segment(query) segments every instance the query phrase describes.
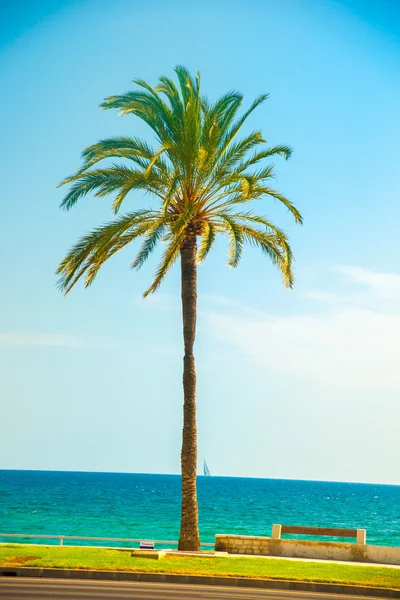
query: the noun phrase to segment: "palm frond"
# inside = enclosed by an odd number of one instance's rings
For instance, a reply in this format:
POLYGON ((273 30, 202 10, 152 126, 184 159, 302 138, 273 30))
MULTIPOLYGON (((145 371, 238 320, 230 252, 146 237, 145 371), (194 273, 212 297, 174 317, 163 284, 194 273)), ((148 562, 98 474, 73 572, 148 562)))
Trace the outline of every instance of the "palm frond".
POLYGON ((293 150, 290 146, 284 145, 280 145, 276 146, 273 146, 254 153, 248 160, 244 168, 248 168, 248 167, 257 163, 261 160, 274 156, 278 155, 287 160, 291 157, 293 150))
POLYGON ((169 78, 163 76, 159 78, 159 83, 154 90, 158 93, 162 93, 166 96, 170 104, 172 111, 175 116, 179 121, 183 122, 184 116, 184 108, 180 97, 179 92, 174 82, 169 78))
POLYGON ((152 224, 158 213, 150 210, 139 210, 123 216, 96 229, 83 237, 74 245, 60 264, 55 274, 59 275, 58 287, 67 294, 77 282, 85 273, 89 274, 86 280, 86 286, 90 284, 101 265, 113 254, 141 235, 145 233, 152 224))
POLYGON ((266 233, 249 226, 242 226, 241 228, 245 240, 251 245, 259 247, 263 252, 272 262, 280 270, 285 287, 292 288, 294 283, 294 278, 292 268, 292 252, 286 238, 274 233, 266 233))
POLYGON ((281 194, 270 188, 266 186, 263 186, 258 189, 259 196, 266 195, 270 196, 274 198, 284 205, 295 218, 296 223, 303 224, 303 218, 301 214, 294 204, 281 194))
MULTIPOLYGON (((78 176, 60 205, 64 209, 68 210, 74 206, 80 198, 85 196, 89 193, 95 191, 95 196, 99 197, 108 195, 117 191, 124 192, 128 187, 128 191, 135 189, 140 189, 145 190, 161 197, 164 191, 162 181, 158 176, 146 176, 142 170, 132 169, 123 165, 113 165, 112 167, 103 169, 94 169, 83 173, 78 176)), ((117 211, 121 202, 117 202, 115 208, 117 211)))
POLYGON ((148 230, 145 236, 140 250, 131 266, 132 269, 140 269, 146 261, 155 248, 157 244, 163 237, 166 231, 167 227, 167 221, 165 218, 159 220, 150 228, 148 230))
POLYGON ((226 150, 242 127, 244 123, 253 111, 262 103, 269 97, 269 94, 262 94, 254 100, 252 104, 248 110, 243 114, 241 118, 236 121, 233 125, 225 134, 222 138, 219 152, 221 156, 226 150))
POLYGON ((245 223, 247 222, 253 224, 264 225, 265 229, 275 233, 284 237, 286 236, 285 232, 281 229, 275 226, 270 220, 263 216, 253 214, 251 211, 243 212, 236 212, 228 213, 235 218, 235 219, 245 223))
POLYGON ((237 267, 242 256, 243 244, 243 230, 242 226, 238 224, 234 216, 228 213, 219 213, 218 217, 221 220, 223 229, 226 231, 229 239, 228 260, 227 265, 230 267, 237 267))
POLYGON ((236 143, 230 145, 220 159, 220 161, 217 167, 217 172, 215 176, 218 178, 219 173, 225 169, 230 169, 248 153, 251 149, 260 144, 264 143, 261 132, 257 131, 253 131, 243 139, 236 143))
POLYGON ((90 162, 96 159, 101 160, 101 159, 119 155, 120 152, 128 152, 131 156, 135 156, 146 159, 151 160, 155 152, 149 144, 142 139, 123 136, 101 140, 85 149, 82 153, 82 157, 86 162, 90 162))
POLYGON ((100 107, 104 109, 108 109, 115 108, 119 109, 121 115, 134 114, 148 124, 150 128, 154 131, 162 143, 174 143, 175 133, 174 120, 170 110, 158 94, 145 91, 132 91, 119 96, 113 96, 106 98, 100 107))
POLYGON ((185 232, 182 231, 175 234, 169 244, 163 256, 160 264, 157 270, 156 275, 150 287, 146 291, 143 296, 146 297, 150 294, 155 292, 161 284, 165 276, 176 260, 178 258, 182 244, 185 238, 185 232))
POLYGON ((215 225, 209 221, 205 223, 204 228, 205 229, 201 239, 201 243, 197 255, 197 263, 199 264, 205 261, 216 239, 216 230, 215 225))
POLYGON ((198 73, 196 79, 193 79, 189 71, 185 67, 178 65, 174 69, 179 81, 181 93, 184 103, 186 109, 190 100, 195 94, 199 92, 200 81, 199 79, 199 75, 198 73))

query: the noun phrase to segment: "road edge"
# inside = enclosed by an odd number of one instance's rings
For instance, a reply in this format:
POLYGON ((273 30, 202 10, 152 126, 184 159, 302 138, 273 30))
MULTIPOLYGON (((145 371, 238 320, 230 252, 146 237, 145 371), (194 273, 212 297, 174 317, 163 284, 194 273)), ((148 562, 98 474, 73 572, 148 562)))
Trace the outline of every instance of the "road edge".
POLYGON ((400 589, 367 587, 354 585, 346 585, 330 583, 323 583, 301 582, 289 580, 259 579, 236 577, 205 576, 158 573, 149 573, 114 571, 80 570, 76 569, 21 567, 0 567, 0 577, 22 577, 55 578, 89 580, 147 582, 154 583, 163 583, 225 586, 280 590, 353 595, 386 598, 400 598, 400 589))

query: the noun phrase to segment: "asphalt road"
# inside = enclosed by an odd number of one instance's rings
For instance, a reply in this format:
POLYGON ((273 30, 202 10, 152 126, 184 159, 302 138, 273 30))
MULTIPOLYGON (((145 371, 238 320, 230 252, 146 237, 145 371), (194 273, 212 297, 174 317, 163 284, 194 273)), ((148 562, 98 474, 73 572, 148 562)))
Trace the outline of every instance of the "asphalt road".
POLYGON ((287 600, 291 599, 300 600, 360 600, 360 597, 328 594, 316 594, 305 592, 294 592, 226 587, 191 585, 184 584, 180 585, 152 583, 87 581, 54 579, 16 578, 1 577, 0 582, 0 599, 10 600, 14 599, 25 600, 37 599, 80 600, 86 599, 97 600, 115 599, 156 600, 172 600, 176 599, 199 600, 264 600, 287 600))

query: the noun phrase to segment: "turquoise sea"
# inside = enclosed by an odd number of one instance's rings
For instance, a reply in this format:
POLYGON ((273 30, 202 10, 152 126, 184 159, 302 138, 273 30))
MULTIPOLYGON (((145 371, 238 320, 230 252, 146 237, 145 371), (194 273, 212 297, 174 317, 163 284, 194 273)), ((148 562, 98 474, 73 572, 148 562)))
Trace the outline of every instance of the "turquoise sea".
MULTIPOLYGON (((103 537, 126 537, 144 539, 178 540, 180 508, 180 477, 176 475, 158 475, 72 472, 24 471, 0 470, 0 533, 19 533, 96 536, 103 537)), ((366 528, 368 544, 400 546, 400 486, 366 484, 222 477, 198 477, 198 489, 200 529, 202 542, 214 542, 215 533, 258 535, 270 535, 272 523, 353 528, 366 528)), ((0 542, 9 541, 0 537, 0 542)))

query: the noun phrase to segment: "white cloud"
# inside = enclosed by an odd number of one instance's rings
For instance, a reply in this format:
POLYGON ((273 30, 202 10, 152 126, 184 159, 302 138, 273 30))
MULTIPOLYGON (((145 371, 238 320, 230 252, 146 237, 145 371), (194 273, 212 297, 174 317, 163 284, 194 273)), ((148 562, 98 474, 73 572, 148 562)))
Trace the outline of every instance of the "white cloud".
POLYGON ((329 304, 335 304, 343 302, 343 297, 337 294, 335 294, 318 290, 307 290, 300 293, 305 298, 329 304))
POLYGON ((348 276, 351 281, 366 286, 370 292, 382 298, 400 298, 400 275, 392 273, 382 273, 358 267, 350 266, 339 266, 334 269, 343 274, 348 276))
POLYGON ((180 306, 180 299, 178 295, 175 295, 157 291, 156 293, 150 295, 145 298, 142 296, 136 296, 134 300, 134 304, 139 307, 143 309, 149 308, 154 309, 154 307, 165 312, 180 306))
MULTIPOLYGON (((327 301, 327 309, 324 313, 289 316, 276 316, 266 313, 252 314, 243 308, 240 312, 226 314, 215 310, 204 315, 206 324, 215 336, 231 343, 260 366, 291 376, 327 383, 331 386, 350 386, 361 389, 369 388, 400 391, 399 347, 400 333, 400 306, 389 314, 382 307, 371 309, 333 301, 342 297, 329 294, 316 294, 317 298, 327 301)), ((375 301, 377 296, 383 299, 394 296, 400 276, 396 274, 382 274, 353 267, 341 267, 340 271, 351 277, 353 281, 370 286, 367 295, 375 301)))
POLYGON ((138 345, 128 339, 106 339, 105 341, 97 339, 92 339, 86 336, 80 335, 57 333, 35 333, 11 332, 9 333, 0 333, 0 347, 63 348, 83 350, 111 350, 115 352, 146 353, 150 355, 165 356, 180 356, 180 348, 178 353, 176 348, 167 344, 163 344, 158 341, 156 345, 154 343, 144 344, 142 342, 138 345))
POLYGON ((99 346, 91 342, 84 337, 70 334, 48 333, 34 333, 12 332, 10 333, 0 333, 0 345, 5 346, 28 347, 58 347, 80 349, 88 349, 99 348, 99 346))
POLYGON ((235 299, 215 294, 202 294, 201 301, 210 303, 214 305, 218 305, 226 307, 239 307, 241 306, 239 301, 235 299))

